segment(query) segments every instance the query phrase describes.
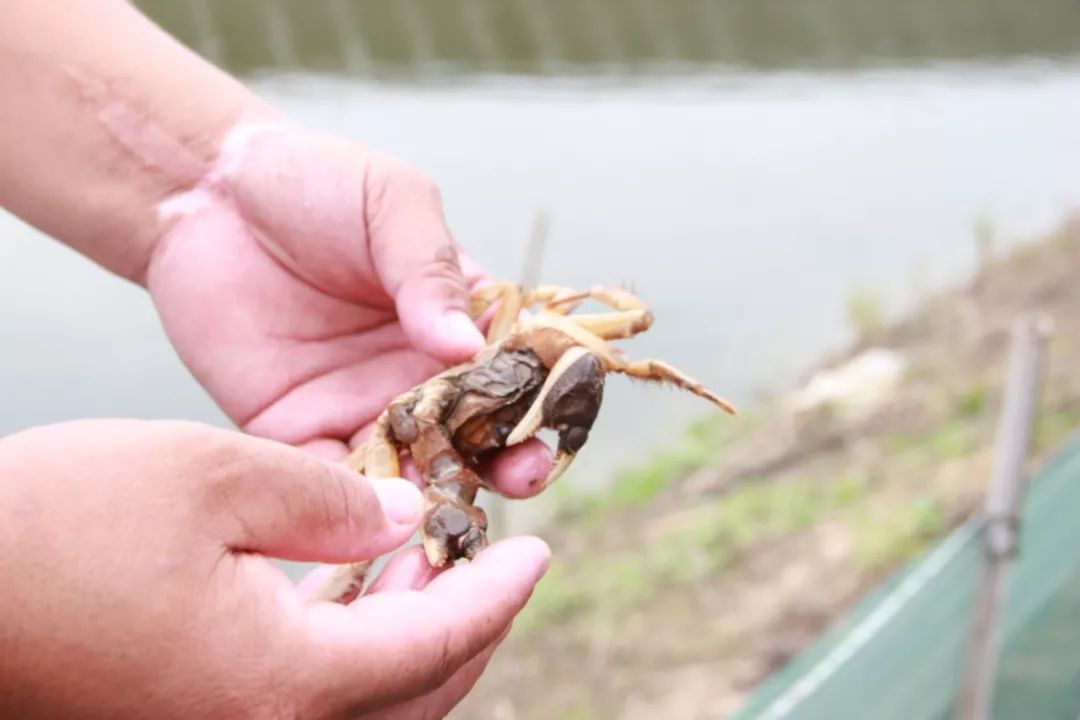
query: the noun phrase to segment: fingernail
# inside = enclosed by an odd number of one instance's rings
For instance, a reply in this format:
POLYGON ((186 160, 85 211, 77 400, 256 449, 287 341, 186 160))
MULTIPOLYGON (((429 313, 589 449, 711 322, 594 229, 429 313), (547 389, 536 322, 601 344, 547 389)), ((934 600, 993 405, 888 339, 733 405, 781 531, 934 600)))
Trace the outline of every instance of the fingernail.
POLYGON ((384 514, 388 519, 397 524, 408 525, 415 523, 419 518, 423 510, 423 497, 418 488, 412 483, 406 480, 398 478, 368 478, 369 481, 377 496, 384 514))

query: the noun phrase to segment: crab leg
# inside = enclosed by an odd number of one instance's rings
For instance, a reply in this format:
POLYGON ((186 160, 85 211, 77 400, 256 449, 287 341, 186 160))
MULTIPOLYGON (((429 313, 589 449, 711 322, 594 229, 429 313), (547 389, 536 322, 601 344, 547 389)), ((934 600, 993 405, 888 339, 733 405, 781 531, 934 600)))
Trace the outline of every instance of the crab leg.
POLYGON ((599 286, 595 286, 587 290, 579 291, 568 289, 562 289, 560 293, 547 301, 548 310, 555 310, 569 303, 575 307, 584 300, 591 298, 617 311, 640 310, 644 311, 648 309, 644 302, 628 291, 622 289, 599 286))
POLYGON ((481 482, 479 476, 468 467, 453 447, 441 427, 433 424, 421 428, 421 439, 414 448, 415 456, 418 463, 429 468, 426 478, 428 484, 424 493, 428 508, 421 533, 422 543, 429 563, 434 567, 442 567, 451 561, 451 554, 471 559, 487 545, 487 520, 484 511, 473 504, 481 482))
POLYGON ((571 287, 555 285, 542 285, 527 291, 511 283, 502 282, 489 285, 474 292, 471 298, 471 314, 477 318, 498 301, 508 299, 517 304, 517 310, 526 309, 541 303, 544 310, 558 315, 567 315, 585 300, 591 298, 618 311, 638 311, 647 312, 647 307, 640 299, 626 290, 596 286, 586 290, 578 290, 571 287))
MULTIPOLYGON (((566 346, 579 345, 601 356, 615 358, 620 357, 621 353, 616 347, 582 326, 576 322, 576 318, 567 317, 546 311, 541 311, 534 317, 529 319, 524 326, 526 330, 534 330, 542 328, 550 328, 567 337, 571 343, 566 346)), ((538 352, 542 357, 545 352, 538 352)))
POLYGON ((493 305, 500 303, 488 327, 486 339, 489 344, 496 342, 507 335, 520 314, 524 306, 524 297, 520 287, 511 283, 500 282, 487 286, 473 293, 470 300, 470 312, 473 318, 478 318, 493 305))
MULTIPOLYGON (((609 314, 588 314, 565 317, 549 311, 542 311, 531 323, 533 327, 549 327, 566 335, 574 341, 597 354, 609 369, 636 378, 673 384, 712 402, 731 414, 737 413, 729 402, 707 389, 703 384, 663 361, 650 359, 638 361, 628 361, 608 340, 628 337, 649 327, 653 319, 647 308, 630 292, 601 288, 594 288, 588 291, 589 296, 600 300, 620 310, 609 314)), ((542 392, 537 402, 542 401, 542 392)))
POLYGON ((573 288, 553 285, 541 285, 526 293, 525 304, 528 308, 539 303, 544 304, 544 309, 553 312, 563 315, 567 314, 577 307, 580 303, 589 297, 589 293, 580 291, 573 288))
POLYGON ((613 313, 601 314, 585 314, 574 316, 573 321, 590 332, 605 340, 622 339, 631 337, 647 330, 653 322, 653 314, 647 310, 627 310, 613 313))
POLYGON ((494 282, 472 292, 470 298, 470 314, 475 318, 479 317, 488 309, 497 302, 515 286, 511 283, 505 282, 494 282))
POLYGON ((487 335, 487 343, 493 343, 507 336, 523 309, 523 298, 520 290, 517 286, 509 285, 505 291, 489 327, 487 335))
POLYGON ((472 310, 474 317, 478 317, 496 302, 500 303, 490 323, 486 339, 489 344, 497 341, 507 336, 523 310, 543 302, 545 309, 564 316, 589 296, 588 292, 582 293, 573 289, 559 286, 542 286, 527 292, 518 286, 510 283, 499 283, 482 289, 475 294, 472 301, 472 310))
POLYGON ((683 373, 668 363, 652 359, 630 362, 620 361, 611 366, 611 370, 635 378, 653 381, 670 383, 712 402, 728 413, 733 415, 737 414, 735 408, 726 400, 712 392, 702 384, 683 373))
POLYGON ((397 447, 392 443, 390 433, 390 413, 383 413, 374 425, 372 435, 364 445, 364 462, 365 474, 370 477, 387 478, 400 477, 400 467, 397 447))
POLYGON ((367 448, 367 443, 365 442, 353 449, 343 462, 349 468, 359 473, 363 472, 365 467, 367 448))

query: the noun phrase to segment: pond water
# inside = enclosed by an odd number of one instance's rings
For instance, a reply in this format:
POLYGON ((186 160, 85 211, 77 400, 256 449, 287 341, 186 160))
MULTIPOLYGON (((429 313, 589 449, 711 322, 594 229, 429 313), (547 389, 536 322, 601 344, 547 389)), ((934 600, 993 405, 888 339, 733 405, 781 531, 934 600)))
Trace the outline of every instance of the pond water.
MULTIPOLYGON (((667 29, 668 45, 639 42, 648 52, 587 57, 587 53, 507 53, 514 34, 497 23, 487 50, 515 60, 477 73, 471 54, 449 69, 418 53, 380 56, 371 47, 305 55, 303 47, 326 47, 289 40, 288 27, 305 36, 342 38, 340 26, 297 20, 297 4, 269 3, 280 14, 274 52, 259 50, 244 22, 245 3, 229 3, 231 23, 206 14, 209 3, 143 3, 187 41, 245 75, 256 91, 300 121, 395 152, 434 175, 444 193, 451 228, 476 258, 498 276, 519 277, 533 217, 542 209, 552 218, 541 270, 544 281, 573 285, 630 283, 655 310, 654 329, 626 346, 634 356, 666 358, 740 404, 790 385, 821 353, 848 340, 845 303, 856 288, 869 288, 893 310, 971 268, 976 225, 989 223, 1003 244, 1051 227, 1080 200, 1080 46, 1080 14, 1061 2, 1037 3, 990 34, 952 17, 935 26, 935 8, 920 3, 926 26, 897 25, 902 36, 889 36, 886 17, 853 28, 840 2, 817 3, 818 37, 835 38, 814 46, 785 23, 747 20, 744 3, 717 4, 762 38, 733 55, 708 50, 729 47, 689 32, 698 26, 676 13, 641 27, 667 29), (648 53, 665 48, 682 56, 678 65, 648 59, 648 53)), ((226 421, 174 358, 146 297, 7 215, 0 215, 0 348, 0 433, 55 420, 93 416, 181 417, 222 424, 226 421)), ((597 429, 568 482, 599 488, 615 469, 676 438, 687 422, 710 409, 695 397, 612 378, 597 429)), ((1002 10, 998 2, 967 2, 976 19, 1002 10)), ((542 511, 538 505, 513 510, 522 525, 542 511)), ((455 53, 435 32, 425 47, 455 53)))

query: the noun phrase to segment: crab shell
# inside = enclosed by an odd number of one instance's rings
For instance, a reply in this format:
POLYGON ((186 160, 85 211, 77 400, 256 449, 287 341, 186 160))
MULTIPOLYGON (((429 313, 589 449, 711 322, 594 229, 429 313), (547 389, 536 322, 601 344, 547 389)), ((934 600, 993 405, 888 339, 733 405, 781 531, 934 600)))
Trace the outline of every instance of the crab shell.
MULTIPOLYGON (((551 428, 560 435, 555 460, 543 484, 544 488, 562 475, 585 444, 602 403, 605 377, 610 372, 678 387, 704 398, 731 414, 736 412, 726 400, 664 361, 653 359, 630 361, 610 341, 630 337, 651 327, 652 313, 629 291, 596 287, 583 291, 547 285, 527 292, 512 284, 500 283, 474 293, 471 310, 474 317, 497 305, 487 333, 489 346, 470 362, 450 369, 396 399, 376 423, 375 434, 345 462, 376 477, 397 475, 399 449, 409 449, 424 475, 428 505, 423 534, 428 560, 438 567, 458 557, 472 557, 486 545, 486 516, 472 504, 482 480, 471 467, 482 454, 526 441, 542 428, 551 428), (614 313, 568 316, 581 301, 591 298, 611 307, 614 313), (535 314, 526 308, 540 304, 535 314)), ((360 593, 369 561, 343 567, 323 587, 316 597, 347 603, 360 593)))

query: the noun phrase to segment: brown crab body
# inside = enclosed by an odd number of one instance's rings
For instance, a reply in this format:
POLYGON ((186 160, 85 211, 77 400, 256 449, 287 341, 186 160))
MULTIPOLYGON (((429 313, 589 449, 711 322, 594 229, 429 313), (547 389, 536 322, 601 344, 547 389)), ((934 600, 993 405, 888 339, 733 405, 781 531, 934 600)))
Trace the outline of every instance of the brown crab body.
MULTIPOLYGON (((657 360, 629 361, 609 341, 643 332, 652 324, 652 315, 638 299, 626 291, 596 288, 581 292, 567 288, 543 287, 526 293, 515 285, 497 284, 477 292, 472 301, 474 318, 498 303, 488 331, 489 346, 469 363, 452 368, 396 398, 375 423, 371 438, 347 459, 349 466, 373 476, 400 476, 398 452, 408 452, 424 478, 427 508, 421 534, 428 561, 437 568, 462 558, 471 559, 487 544, 487 518, 473 502, 485 483, 475 469, 486 454, 527 440, 543 427, 557 431, 559 437, 555 460, 545 485, 560 477, 586 442, 601 406, 606 375, 611 372, 671 384, 698 395, 734 414, 729 403, 665 362, 657 360), (577 305, 590 298, 611 306, 615 313, 568 316, 577 305), (542 306, 534 315, 522 314, 523 309, 535 304, 542 306)), ((319 597, 346 603, 360 593, 369 562, 343 567, 322 589, 319 597)))

